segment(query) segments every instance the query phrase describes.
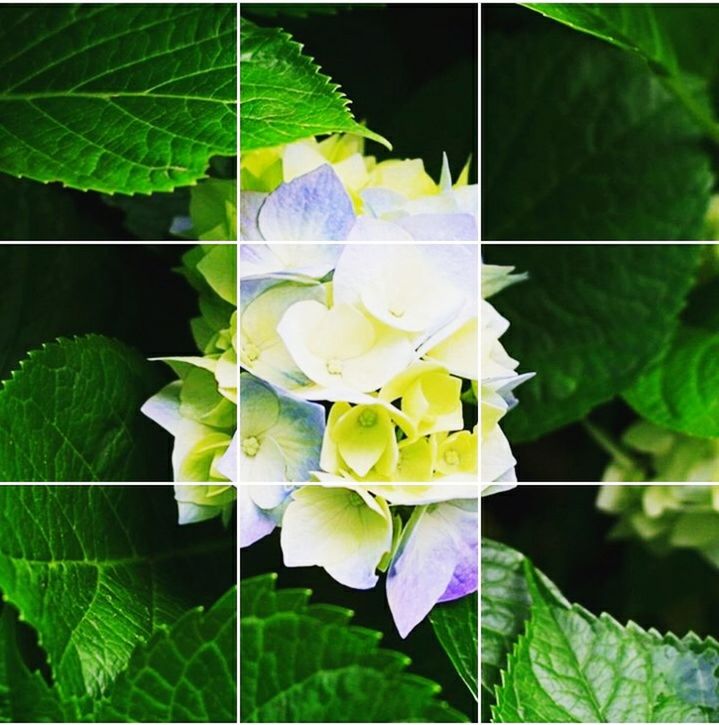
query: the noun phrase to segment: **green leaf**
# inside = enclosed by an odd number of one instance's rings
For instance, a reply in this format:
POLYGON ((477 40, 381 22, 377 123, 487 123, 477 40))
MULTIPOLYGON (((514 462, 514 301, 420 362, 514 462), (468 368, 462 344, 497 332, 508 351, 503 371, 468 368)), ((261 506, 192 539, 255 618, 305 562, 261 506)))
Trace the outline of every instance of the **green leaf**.
MULTIPOLYGON (((684 73, 679 62, 672 37, 672 28, 685 24, 685 7, 670 7, 661 12, 656 4, 640 3, 615 3, 611 4, 581 3, 565 4, 543 3, 526 3, 525 6, 570 27, 597 37, 619 47, 636 53, 648 61, 697 121, 715 138, 719 138, 719 126, 716 122, 711 106, 706 99, 696 94, 696 85, 684 73)), ((715 13, 711 19, 715 28, 718 17, 715 13)))
MULTIPOLYGON (((494 701, 495 687, 499 684, 514 642, 522 631, 529 616, 531 602, 524 573, 524 555, 512 548, 490 539, 483 538, 481 545, 481 569, 482 583, 481 588, 482 626, 481 666, 483 694, 482 700, 483 720, 489 721, 489 707, 494 701)), ((558 601, 567 603, 554 585, 540 573, 545 583, 558 601)))
MULTIPOLYGON (((0 586, 5 600, 16 606, 22 618, 37 630, 40 645, 46 650, 55 681, 66 698, 101 695, 127 664, 136 645, 147 642, 156 631, 175 622, 188 609, 216 598, 235 579, 234 540, 219 526, 180 527, 177 523, 177 508, 170 487, 116 486, 46 486, 0 485, 0 586)), ((152 663, 170 677, 168 652, 176 645, 183 659, 194 652, 198 633, 212 631, 214 615, 199 620, 195 613, 174 633, 154 640, 147 653, 152 663)), ((134 705, 150 682, 141 666, 145 655, 138 653, 117 697, 117 707, 134 705)), ((177 702, 189 707, 192 696, 180 683, 182 678, 178 676, 177 702)), ((188 660, 187 676, 194 678, 197 659, 188 660)), ((212 651, 200 658, 207 667, 212 651)), ((218 684, 224 693, 224 679, 218 684)), ((205 696, 208 706, 213 695, 205 696)))
POLYGON ((467 718, 434 696, 441 690, 434 682, 403 672, 411 660, 400 653, 378 648, 380 632, 347 625, 353 612, 339 607, 307 604, 310 590, 274 590, 275 574, 241 581, 241 700, 240 705, 242 722, 464 722, 467 718))
POLYGON ((168 630, 159 630, 148 644, 140 645, 133 654, 128 667, 113 685, 109 700, 100 707, 95 719, 99 722, 237 722, 236 703, 237 615, 236 602, 237 592, 234 586, 207 612, 197 609, 188 612, 168 630))
POLYGON ((522 386, 518 393, 520 404, 506 418, 506 431, 513 441, 528 440, 582 418, 593 408, 625 390, 667 345, 692 284, 702 249, 699 245, 570 245, 563 246, 526 245, 506 246, 484 245, 485 262, 516 265, 517 271, 528 272, 530 279, 503 291, 491 301, 512 324, 501 340, 508 352, 520 362, 520 371, 536 371, 536 376, 522 386))
POLYGON ((131 194, 173 190, 177 186, 192 184, 204 176, 211 155, 236 155, 236 7, 232 4, 54 4, 0 7, 0 43, 3 49, 0 73, 0 171, 45 182, 58 181, 75 188, 131 194))
POLYGON ((153 469, 153 445, 158 439, 152 425, 140 412, 140 407, 157 389, 160 380, 152 365, 135 351, 112 339, 92 335, 72 340, 62 339, 31 352, 0 390, 0 481, 143 481, 153 469))
POLYGON ((575 29, 595 36, 624 49, 636 52, 646 59, 662 67, 668 73, 676 73, 678 66, 673 45, 656 13, 654 4, 642 3, 631 4, 619 3, 608 5, 593 3, 570 4, 540 3, 522 3, 528 8, 575 29))
POLYGON ((626 401, 643 417, 656 424, 674 431, 700 437, 710 438, 719 437, 719 336, 717 332, 683 324, 678 330, 671 345, 662 358, 652 365, 624 394, 626 401))
POLYGON ((0 616, 0 722, 61 722, 65 719, 59 700, 57 691, 48 686, 39 672, 31 672, 23 660, 17 641, 17 615, 9 606, 5 605, 0 616))
POLYGON ((708 156, 702 148, 702 134, 681 105, 646 68, 642 60, 575 34, 549 27, 546 32, 505 36, 490 33, 483 43, 485 53, 483 92, 483 237, 489 240, 680 240, 700 238, 712 183, 708 156))
POLYGON ((624 628, 607 614, 595 617, 577 605, 569 606, 559 604, 536 574, 529 562, 525 562, 526 581, 531 601, 531 615, 524 634, 519 638, 497 691, 497 703, 493 710, 494 722, 715 722, 719 716, 719 643, 689 635, 682 640, 670 635, 662 637, 654 631, 646 632, 631 622, 624 628))
POLYGON ((287 143, 311 136, 336 132, 354 133, 382 143, 391 149, 389 142, 355 121, 348 108, 349 101, 309 57, 302 54, 302 46, 279 28, 262 28, 241 17, 240 38, 242 49, 240 61, 241 87, 241 152, 287 143))
POLYGON ((476 699, 478 699, 478 597, 475 593, 458 600, 436 605, 430 614, 430 619, 436 635, 460 676, 476 699))

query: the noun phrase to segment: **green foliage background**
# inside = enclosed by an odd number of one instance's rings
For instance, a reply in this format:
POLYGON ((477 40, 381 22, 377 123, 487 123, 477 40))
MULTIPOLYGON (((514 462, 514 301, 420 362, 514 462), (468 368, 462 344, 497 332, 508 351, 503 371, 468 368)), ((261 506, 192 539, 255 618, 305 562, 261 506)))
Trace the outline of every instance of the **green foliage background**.
POLYGON ((717 6, 692 4, 529 4, 525 7, 502 5, 483 6, 483 239, 496 240, 701 240, 717 233, 703 226, 710 193, 715 188, 717 123, 718 40, 707 28, 715 28, 719 19, 717 6))

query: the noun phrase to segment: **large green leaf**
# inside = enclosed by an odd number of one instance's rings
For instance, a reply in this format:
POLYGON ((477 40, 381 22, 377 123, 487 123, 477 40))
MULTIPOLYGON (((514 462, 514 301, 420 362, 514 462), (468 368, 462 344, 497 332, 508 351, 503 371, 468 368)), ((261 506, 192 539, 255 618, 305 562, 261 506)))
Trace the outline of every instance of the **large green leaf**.
POLYGON ((287 143, 314 135, 336 132, 347 132, 361 135, 391 147, 386 140, 356 122, 348 108, 349 102, 328 77, 322 74, 312 58, 302 54, 302 46, 279 28, 262 28, 243 18, 241 22, 240 38, 242 49, 240 61, 241 87, 241 151, 245 151, 287 143))
MULTIPOLYGON (((653 3, 612 3, 608 4, 586 3, 559 4, 549 3, 525 3, 527 7, 580 31, 593 35, 621 48, 635 52, 646 59, 690 113, 712 137, 719 138, 719 128, 706 95, 697 93, 697 83, 685 73, 674 44, 675 33, 681 49, 686 56, 686 28, 693 34, 698 28, 695 15, 686 13, 686 6, 670 6, 663 8, 653 3)), ((715 29, 719 15, 715 12, 710 16, 700 16, 701 21, 710 23, 715 29)), ((714 41, 704 45, 716 53, 717 41, 715 36, 714 41)))
POLYGON ((211 155, 236 155, 236 8, 234 4, 57 4, 0 6, 0 44, 4 50, 0 64, 0 171, 41 181, 59 181, 74 188, 126 193, 168 191, 204 177, 211 155))
POLYGON ((667 240, 699 239, 712 183, 708 157, 701 147, 702 133, 679 102, 646 67, 643 60, 579 35, 550 27, 545 32, 507 36, 491 34, 484 40, 483 125, 483 237, 488 240, 667 240))
POLYGON ((184 615, 170 630, 159 630, 148 644, 139 646, 133 654, 128 667, 113 685, 108 701, 101 706, 94 716, 98 722, 237 722, 236 666, 237 652, 237 613, 236 602, 237 592, 234 586, 209 611, 193 610, 184 615))
POLYGON ((522 3, 527 7, 577 30, 591 34, 619 47, 636 52, 664 69, 666 73, 675 73, 679 67, 672 42, 655 11, 656 5, 647 3, 614 3, 610 4, 584 3, 522 3))
MULTIPOLYGON (((4 485, 0 487, 0 586, 4 599, 18 608, 22 618, 37 630, 41 646, 46 650, 54 679, 65 697, 101 694, 127 665, 137 644, 146 643, 154 633, 177 620, 187 609, 215 599, 234 579, 234 542, 217 521, 192 528, 177 525, 177 510, 171 487, 114 486, 48 486, 4 485)), ((187 674, 196 688, 197 667, 215 668, 213 651, 218 643, 207 644, 208 654, 197 653, 197 637, 214 632, 223 640, 222 651, 226 653, 226 625, 219 609, 217 615, 189 615, 178 631, 162 634, 134 659, 112 706, 135 713, 135 705, 160 672, 177 680, 177 708, 202 712, 182 675, 170 670, 170 652, 178 647, 180 665, 188 665, 187 674), (155 675, 143 668, 146 661, 157 667, 155 675)), ((213 696, 209 692, 204 700, 214 716, 221 712, 211 704, 213 696)), ((225 702, 225 674, 217 684, 225 702)))
POLYGON ((591 409, 625 390, 668 343, 687 295, 692 285, 701 250, 700 245, 521 245, 511 246, 485 245, 483 251, 485 262, 516 265, 517 270, 529 273, 529 279, 492 297, 491 302, 512 324, 502 340, 509 353, 520 362, 520 371, 536 371, 536 376, 517 391, 521 404, 506 417, 506 429, 511 439, 518 441, 530 439, 584 417, 591 409))
POLYGON ((377 648, 381 633, 347 624, 353 613, 339 607, 308 604, 309 590, 275 590, 273 574, 241 581, 241 687, 240 706, 242 722, 464 722, 467 718, 434 696, 441 690, 435 683, 403 672, 410 659, 396 652, 377 648))
POLYGON ((529 563, 525 562, 526 583, 531 600, 531 615, 524 634, 517 641, 497 691, 497 705, 492 709, 495 722, 716 722, 719 715, 719 644, 713 640, 702 641, 692 634, 680 640, 672 635, 663 637, 654 631, 646 632, 631 622, 624 628, 607 614, 595 617, 579 606, 561 605, 538 577, 529 563))
POLYGON ((0 481, 143 481, 159 469, 152 458, 165 450, 155 428, 140 412, 141 405, 157 390, 159 379, 152 365, 132 349, 113 339, 91 335, 72 340, 62 339, 30 353, 0 390, 0 481))
POLYGON ((477 700, 478 697, 478 597, 476 593, 458 600, 436 605, 430 614, 430 620, 434 628, 435 633, 458 673, 477 700))

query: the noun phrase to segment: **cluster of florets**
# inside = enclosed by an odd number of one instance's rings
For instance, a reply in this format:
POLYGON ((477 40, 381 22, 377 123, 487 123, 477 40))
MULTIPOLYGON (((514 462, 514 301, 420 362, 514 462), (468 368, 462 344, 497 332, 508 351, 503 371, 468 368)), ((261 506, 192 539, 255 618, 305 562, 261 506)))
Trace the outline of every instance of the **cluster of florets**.
POLYGON ((240 476, 242 481, 390 481, 477 480, 476 388, 477 384, 477 331, 476 248, 468 245, 350 245, 344 246, 242 245, 241 254, 240 360, 241 364, 241 443, 240 476))

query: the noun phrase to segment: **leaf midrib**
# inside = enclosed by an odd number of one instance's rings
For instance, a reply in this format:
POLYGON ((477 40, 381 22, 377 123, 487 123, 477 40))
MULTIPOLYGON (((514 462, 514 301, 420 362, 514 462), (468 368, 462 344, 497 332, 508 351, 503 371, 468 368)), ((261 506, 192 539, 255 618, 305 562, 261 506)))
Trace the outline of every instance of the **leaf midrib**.
POLYGON ((235 100, 229 98, 225 99, 202 96, 194 96, 177 94, 144 92, 131 92, 127 91, 117 92, 87 92, 57 91, 55 92, 44 92, 20 94, 7 94, 0 92, 0 102, 7 101, 32 101, 53 98, 59 98, 67 100, 77 98, 85 98, 109 101, 116 98, 135 97, 140 97, 156 99, 166 99, 215 103, 223 105, 232 104, 235 100))

